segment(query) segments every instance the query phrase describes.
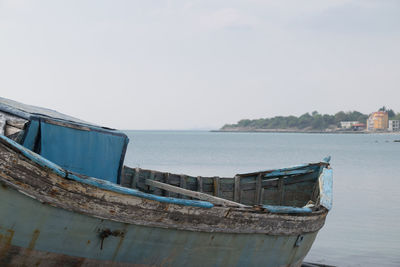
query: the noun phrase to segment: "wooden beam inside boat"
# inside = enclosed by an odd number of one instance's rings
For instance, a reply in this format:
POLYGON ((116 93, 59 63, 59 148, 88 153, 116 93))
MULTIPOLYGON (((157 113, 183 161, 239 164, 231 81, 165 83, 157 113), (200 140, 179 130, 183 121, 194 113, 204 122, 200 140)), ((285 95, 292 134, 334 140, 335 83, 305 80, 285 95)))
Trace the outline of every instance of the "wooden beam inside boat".
POLYGON ((130 187, 135 189, 137 188, 137 184, 139 179, 140 168, 136 168, 135 172, 132 179, 131 185, 130 187))
POLYGON ((202 192, 203 192, 203 183, 202 178, 201 176, 197 176, 197 191, 202 192))
MULTIPOLYGON (((180 175, 180 187, 184 189, 186 189, 187 185, 186 180, 186 175, 180 175)), ((183 194, 182 193, 179 197, 183 199, 187 199, 185 195, 183 194)))
MULTIPOLYGON (((164 182, 167 184, 171 183, 170 182, 170 175, 169 173, 165 173, 164 176, 164 182)), ((165 194, 166 197, 170 197, 170 192, 166 190, 164 190, 165 194)))
POLYGON ((213 182, 214 192, 214 196, 219 197, 220 195, 220 178, 218 177, 214 177, 213 182))
POLYGON ((262 180, 262 176, 260 173, 256 178, 256 184, 255 195, 255 199, 254 203, 258 205, 261 204, 260 198, 261 194, 262 184, 261 186, 262 180))
POLYGON ((240 181, 240 176, 236 175, 234 178, 234 200, 235 202, 239 202, 241 201, 240 194, 241 196, 240 181))
POLYGON ((246 207, 250 207, 250 206, 235 202, 224 199, 203 193, 189 190, 181 188, 168 184, 166 184, 161 182, 148 179, 146 179, 146 185, 152 186, 172 192, 187 196, 201 200, 208 201, 214 204, 226 206, 237 207, 245 208, 246 207))

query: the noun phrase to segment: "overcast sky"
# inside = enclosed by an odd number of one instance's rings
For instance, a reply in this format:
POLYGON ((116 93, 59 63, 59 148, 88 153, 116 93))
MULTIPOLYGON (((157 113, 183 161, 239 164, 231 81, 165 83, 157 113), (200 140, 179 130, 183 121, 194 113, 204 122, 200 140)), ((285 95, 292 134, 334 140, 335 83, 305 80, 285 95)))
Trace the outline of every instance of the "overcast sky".
POLYGON ((400 113, 400 1, 338 0, 283 1, 237 0, 159 1, 154 0, 132 1, 89 1, 83 0, 49 1, 0 0, 0 96, 35 105, 51 108, 92 122, 123 129, 176 129, 215 128, 246 118, 252 119, 280 115, 298 115, 315 110, 331 114, 341 110, 356 110, 369 113, 384 105, 400 113))

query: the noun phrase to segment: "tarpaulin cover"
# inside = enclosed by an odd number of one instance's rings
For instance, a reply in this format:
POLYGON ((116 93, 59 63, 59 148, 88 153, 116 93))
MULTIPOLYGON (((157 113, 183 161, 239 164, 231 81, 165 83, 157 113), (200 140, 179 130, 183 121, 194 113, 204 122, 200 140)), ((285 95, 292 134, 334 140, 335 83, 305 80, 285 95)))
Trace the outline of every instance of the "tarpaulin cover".
POLYGON ((41 155, 45 158, 59 165, 67 170, 81 174, 106 180, 111 182, 118 183, 120 176, 127 145, 129 140, 125 134, 119 131, 87 123, 75 118, 50 110, 23 104, 0 97, 0 111, 2 111, 29 120, 25 127, 21 144, 27 148, 41 155))
POLYGON ((92 130, 88 131, 65 127, 48 123, 41 122, 40 127, 40 154, 45 158, 55 163, 68 170, 82 174, 106 180, 117 183, 118 174, 121 159, 126 143, 126 138, 123 136, 107 134, 92 130))

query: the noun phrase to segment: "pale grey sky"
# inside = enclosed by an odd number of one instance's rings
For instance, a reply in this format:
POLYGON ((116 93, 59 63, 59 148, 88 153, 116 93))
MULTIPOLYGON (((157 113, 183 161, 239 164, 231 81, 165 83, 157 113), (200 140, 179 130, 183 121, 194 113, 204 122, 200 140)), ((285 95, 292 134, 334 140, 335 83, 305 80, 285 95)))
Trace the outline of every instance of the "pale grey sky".
POLYGON ((400 113, 400 1, 339 0, 277 1, 246 0, 126 1, 73 0, 56 1, 0 0, 0 96, 35 105, 51 108, 92 122, 123 129, 165 129, 218 128, 227 123, 233 123, 244 118, 272 117, 278 115, 298 115, 315 110, 324 113, 353 110, 370 113, 384 104, 400 113))

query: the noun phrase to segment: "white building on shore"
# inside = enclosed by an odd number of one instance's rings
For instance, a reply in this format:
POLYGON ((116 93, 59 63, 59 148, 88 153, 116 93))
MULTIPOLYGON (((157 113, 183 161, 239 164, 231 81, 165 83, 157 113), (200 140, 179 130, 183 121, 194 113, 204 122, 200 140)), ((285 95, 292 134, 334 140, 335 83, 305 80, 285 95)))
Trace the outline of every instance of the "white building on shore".
POLYGON ((389 120, 389 125, 388 130, 393 132, 398 131, 400 131, 400 120, 389 120))
POLYGON ((341 128, 345 129, 349 129, 353 127, 355 124, 359 124, 361 122, 355 121, 341 121, 340 124, 341 128))

